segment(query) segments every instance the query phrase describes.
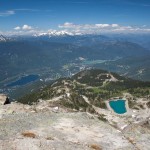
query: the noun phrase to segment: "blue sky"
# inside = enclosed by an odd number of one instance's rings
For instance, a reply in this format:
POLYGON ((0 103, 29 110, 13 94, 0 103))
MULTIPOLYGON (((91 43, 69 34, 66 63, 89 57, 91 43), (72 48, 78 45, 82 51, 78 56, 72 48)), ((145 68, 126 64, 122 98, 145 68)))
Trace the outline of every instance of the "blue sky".
POLYGON ((144 31, 149 31, 150 25, 150 0, 0 0, 0 32, 15 31, 23 30, 25 31, 30 30, 30 32, 34 30, 44 31, 49 30, 55 30, 76 31, 82 30, 82 32, 86 32, 89 29, 90 32, 101 30, 108 30, 121 28, 121 30, 129 29, 133 30, 134 29, 142 31, 142 29, 148 29, 144 31), (111 24, 115 24, 114 26, 111 24))

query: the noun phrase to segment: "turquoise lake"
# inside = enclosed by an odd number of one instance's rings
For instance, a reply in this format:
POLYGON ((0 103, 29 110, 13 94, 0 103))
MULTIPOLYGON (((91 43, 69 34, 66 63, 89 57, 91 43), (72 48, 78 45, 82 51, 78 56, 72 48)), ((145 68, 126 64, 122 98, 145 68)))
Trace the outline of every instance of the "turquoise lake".
POLYGON ((109 102, 110 107, 117 113, 119 114, 123 114, 127 112, 125 102, 127 101, 123 100, 114 100, 113 102, 113 100, 109 102))

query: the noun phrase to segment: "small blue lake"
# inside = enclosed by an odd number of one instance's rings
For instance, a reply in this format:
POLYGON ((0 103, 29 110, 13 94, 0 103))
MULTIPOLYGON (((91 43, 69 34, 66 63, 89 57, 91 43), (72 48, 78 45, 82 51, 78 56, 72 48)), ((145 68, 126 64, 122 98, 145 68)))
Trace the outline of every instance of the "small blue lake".
POLYGON ((38 79, 40 77, 37 75, 27 75, 29 76, 22 77, 18 80, 11 83, 7 85, 7 87, 20 86, 27 84, 34 81, 38 79))
POLYGON ((110 107, 117 113, 119 114, 123 114, 127 112, 125 102, 127 101, 123 100, 119 99, 121 100, 113 100, 109 102, 110 107))

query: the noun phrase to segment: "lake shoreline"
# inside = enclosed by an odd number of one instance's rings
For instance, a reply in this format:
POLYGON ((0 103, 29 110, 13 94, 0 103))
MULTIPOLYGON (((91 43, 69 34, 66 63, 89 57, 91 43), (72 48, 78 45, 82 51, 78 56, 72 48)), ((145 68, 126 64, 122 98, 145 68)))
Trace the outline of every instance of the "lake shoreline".
POLYGON ((129 109, 128 100, 124 97, 115 97, 114 99, 112 98, 106 101, 106 105, 109 111, 110 111, 116 115, 123 116, 125 116, 129 114, 129 109), (121 114, 118 113, 114 111, 114 110, 110 105, 110 101, 119 101, 117 100, 121 100, 125 101, 125 106, 126 112, 121 114))

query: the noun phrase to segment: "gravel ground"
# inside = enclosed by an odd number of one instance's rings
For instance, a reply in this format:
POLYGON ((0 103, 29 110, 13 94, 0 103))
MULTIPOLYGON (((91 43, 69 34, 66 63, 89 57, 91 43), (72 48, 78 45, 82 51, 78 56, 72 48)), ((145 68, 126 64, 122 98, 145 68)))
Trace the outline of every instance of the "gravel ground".
MULTIPOLYGON (((149 120, 143 124, 141 122, 136 124, 134 123, 122 130, 111 124, 114 119, 119 123, 124 120, 130 121, 131 117, 125 116, 115 116, 115 114, 108 113, 111 122, 105 122, 100 120, 94 115, 84 112, 71 112, 64 108, 60 108, 55 106, 51 106, 48 101, 40 101, 37 105, 33 106, 25 105, 18 103, 13 103, 9 105, 0 105, 0 150, 93 150, 91 149, 98 150, 149 150, 150 140, 150 129, 149 120)), ((107 115, 103 110, 99 109, 98 112, 107 115)), ((143 114, 142 117, 146 117, 143 114)))

